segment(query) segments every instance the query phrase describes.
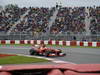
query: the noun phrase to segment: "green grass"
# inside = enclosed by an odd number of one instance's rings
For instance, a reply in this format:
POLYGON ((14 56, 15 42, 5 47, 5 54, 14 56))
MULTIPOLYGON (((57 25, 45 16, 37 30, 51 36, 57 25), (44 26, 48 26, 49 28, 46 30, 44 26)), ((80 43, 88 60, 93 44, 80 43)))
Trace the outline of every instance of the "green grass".
POLYGON ((32 57, 18 56, 8 56, 6 57, 1 57, 0 60, 0 65, 9 64, 27 64, 32 63, 45 62, 50 62, 48 60, 39 58, 32 57))

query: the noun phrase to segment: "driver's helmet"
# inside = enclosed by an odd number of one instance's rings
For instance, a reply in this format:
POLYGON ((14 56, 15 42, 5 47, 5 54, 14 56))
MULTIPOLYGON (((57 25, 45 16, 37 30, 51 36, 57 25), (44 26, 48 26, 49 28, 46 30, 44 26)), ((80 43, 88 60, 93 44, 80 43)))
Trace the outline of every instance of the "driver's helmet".
POLYGON ((37 45, 34 45, 34 47, 39 48, 39 45, 35 44, 37 45))

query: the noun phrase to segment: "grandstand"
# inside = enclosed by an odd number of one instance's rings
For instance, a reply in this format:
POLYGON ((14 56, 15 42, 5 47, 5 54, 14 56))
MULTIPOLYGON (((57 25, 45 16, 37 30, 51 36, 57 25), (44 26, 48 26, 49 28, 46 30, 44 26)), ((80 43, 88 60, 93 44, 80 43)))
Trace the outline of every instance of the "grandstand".
POLYGON ((41 40, 39 39, 46 40, 50 39, 57 40, 69 40, 93 41, 100 41, 100 7, 98 6, 78 6, 73 7, 65 6, 62 4, 56 3, 56 5, 52 7, 36 7, 32 6, 30 7, 20 7, 17 5, 9 4, 4 7, 1 6, 0 9, 0 39, 3 40, 7 39, 7 40, 11 39, 16 40, 23 40, 27 39, 31 40, 34 39, 41 40), (80 37, 77 37, 78 36, 80 37))

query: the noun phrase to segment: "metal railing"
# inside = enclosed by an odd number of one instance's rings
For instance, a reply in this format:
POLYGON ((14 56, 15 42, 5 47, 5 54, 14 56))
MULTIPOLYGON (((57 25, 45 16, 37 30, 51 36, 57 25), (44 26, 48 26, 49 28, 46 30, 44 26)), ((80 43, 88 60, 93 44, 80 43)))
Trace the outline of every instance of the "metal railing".
POLYGON ((11 35, 4 34, 0 34, 0 40, 51 40, 49 39, 54 40, 61 40, 70 41, 74 40, 79 41, 100 41, 100 35, 89 35, 83 34, 85 35, 81 34, 72 34, 74 35, 70 34, 44 34, 44 35, 40 33, 41 34, 33 34, 35 35, 29 34, 25 34, 19 33, 21 34, 9 34, 11 35))

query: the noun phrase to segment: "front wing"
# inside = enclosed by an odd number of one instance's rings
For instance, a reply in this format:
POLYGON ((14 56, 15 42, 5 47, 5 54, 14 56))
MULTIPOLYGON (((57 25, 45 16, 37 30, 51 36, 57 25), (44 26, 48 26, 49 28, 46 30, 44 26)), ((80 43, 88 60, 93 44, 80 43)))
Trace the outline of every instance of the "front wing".
POLYGON ((56 53, 52 53, 47 56, 66 56, 66 54, 64 53, 59 53, 59 55, 55 54, 56 53))

